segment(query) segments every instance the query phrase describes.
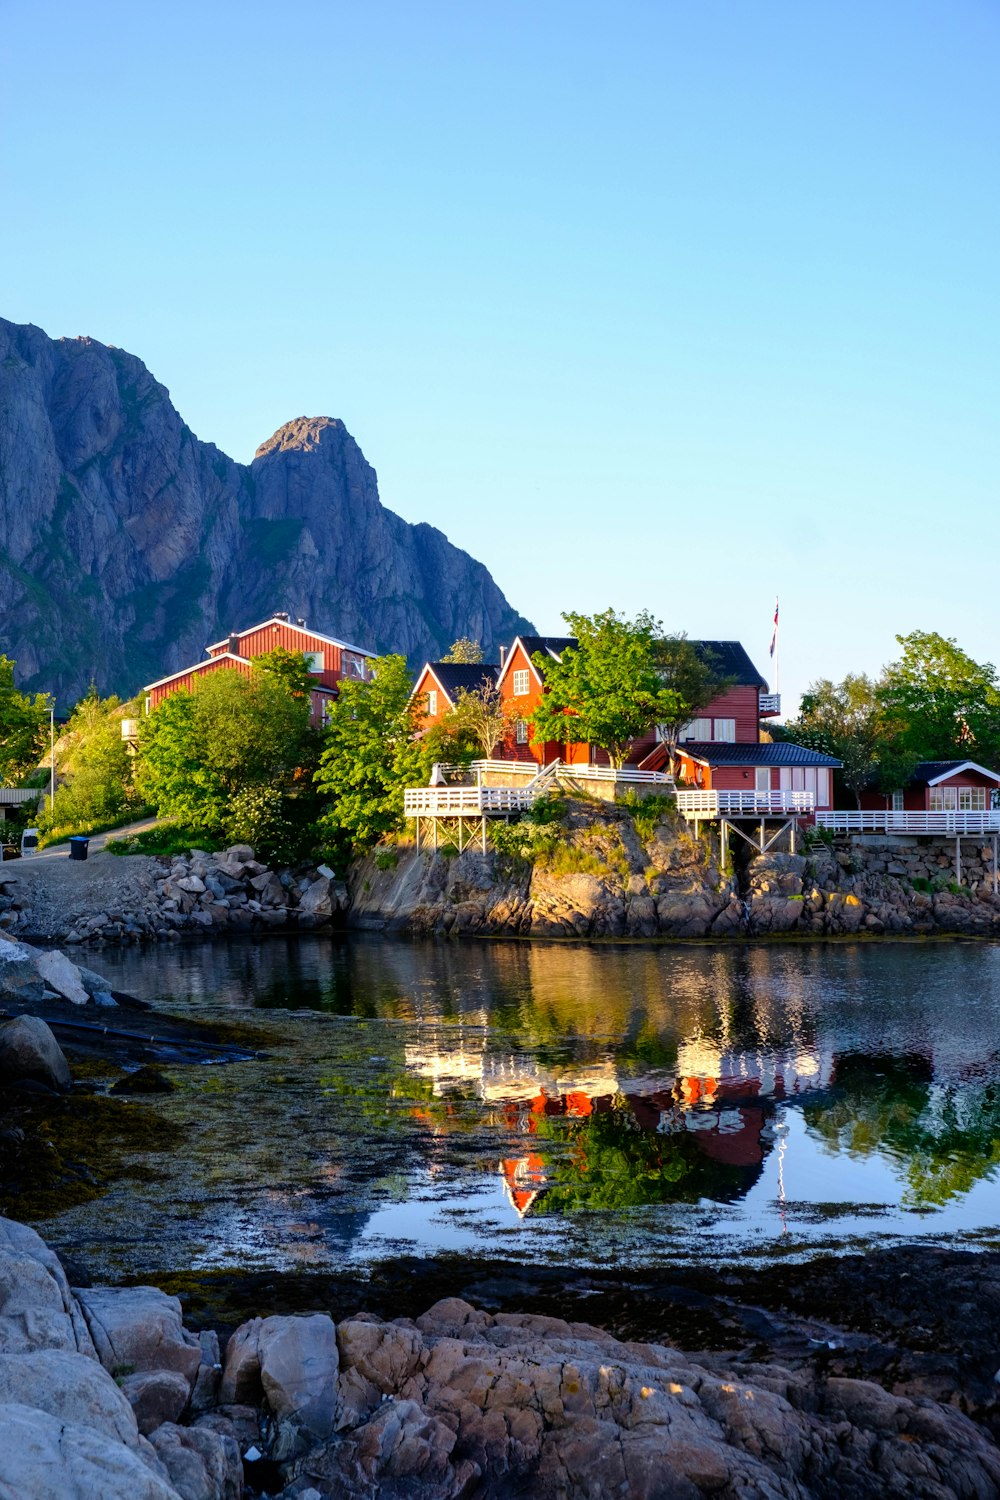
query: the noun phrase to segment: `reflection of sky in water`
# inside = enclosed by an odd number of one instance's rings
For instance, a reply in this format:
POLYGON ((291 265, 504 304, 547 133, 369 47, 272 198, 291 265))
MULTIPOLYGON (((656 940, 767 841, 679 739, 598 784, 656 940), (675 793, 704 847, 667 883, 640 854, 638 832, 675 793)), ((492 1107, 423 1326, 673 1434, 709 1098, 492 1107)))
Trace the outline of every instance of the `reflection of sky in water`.
POLYGON ((44 1226, 54 1241, 108 1272, 188 1265, 325 1266, 438 1249, 611 1265, 689 1255, 784 1252, 852 1239, 988 1232, 1000 1223, 995 1169, 1000 1143, 1000 949, 958 944, 722 948, 503 944, 417 945, 359 936, 347 940, 299 939, 100 955, 116 987, 209 1017, 250 1008, 283 1038, 265 1061, 222 1070, 174 1069, 178 1091, 155 1105, 190 1127, 188 1150, 153 1182, 117 1184, 102 1202, 70 1211, 44 1226))

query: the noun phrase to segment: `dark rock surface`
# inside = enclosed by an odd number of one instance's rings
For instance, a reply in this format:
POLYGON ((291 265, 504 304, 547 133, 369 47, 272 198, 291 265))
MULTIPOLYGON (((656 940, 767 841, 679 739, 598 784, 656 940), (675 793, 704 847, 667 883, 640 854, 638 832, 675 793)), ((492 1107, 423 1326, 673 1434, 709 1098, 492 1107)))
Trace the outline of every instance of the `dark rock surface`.
POLYGON ((438 654, 461 634, 480 638, 488 652, 524 625, 486 570, 429 524, 410 525, 381 505, 375 472, 341 422, 325 417, 295 419, 262 445, 250 466, 239 464, 192 434, 160 385, 137 357, 89 338, 51 340, 40 328, 0 321, 0 648, 15 659, 27 687, 57 691, 61 705, 76 699, 93 679, 100 690, 132 694, 143 684, 202 658, 205 643, 284 608, 318 628, 376 651, 401 651, 414 661, 438 654))

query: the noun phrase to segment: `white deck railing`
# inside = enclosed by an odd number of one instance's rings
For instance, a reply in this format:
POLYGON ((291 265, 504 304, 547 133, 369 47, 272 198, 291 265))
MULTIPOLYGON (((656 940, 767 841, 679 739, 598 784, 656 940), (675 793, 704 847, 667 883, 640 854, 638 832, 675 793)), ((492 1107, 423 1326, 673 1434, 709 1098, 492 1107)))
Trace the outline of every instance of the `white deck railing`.
POLYGON ((683 790, 676 793, 678 811, 687 818, 701 817, 710 818, 722 815, 765 815, 773 813, 808 815, 815 811, 815 794, 804 791, 781 789, 768 791, 748 790, 731 791, 723 790, 683 790))
POLYGON ((780 714, 781 706, 781 697, 780 693, 761 693, 759 696, 759 713, 762 715, 780 714))
POLYGON ((404 815, 408 817, 431 816, 459 816, 500 815, 528 810, 534 800, 534 795, 525 788, 494 787, 443 786, 408 789, 404 790, 404 815))
POLYGON ((1000 832, 1000 809, 972 811, 909 811, 875 810, 849 811, 838 809, 816 813, 817 826, 835 832, 857 832, 954 835, 996 833, 1000 832))
POLYGON ((635 767, 626 767, 616 770, 609 766, 586 764, 570 764, 558 761, 542 769, 533 762, 494 760, 478 760, 473 762, 470 769, 477 774, 511 774, 532 777, 552 769, 554 764, 557 776, 571 779, 596 780, 621 784, 663 784, 668 790, 674 780, 668 773, 657 771, 643 771, 635 767))

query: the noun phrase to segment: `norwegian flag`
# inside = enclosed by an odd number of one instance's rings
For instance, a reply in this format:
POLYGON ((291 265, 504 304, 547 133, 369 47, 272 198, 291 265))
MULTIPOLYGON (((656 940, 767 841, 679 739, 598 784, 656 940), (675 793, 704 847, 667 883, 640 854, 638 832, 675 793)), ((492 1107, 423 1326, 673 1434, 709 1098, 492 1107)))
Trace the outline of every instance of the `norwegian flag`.
POLYGON ((779 620, 779 611, 778 600, 776 600, 773 622, 773 630, 769 653, 770 657, 774 657, 777 644, 779 620))

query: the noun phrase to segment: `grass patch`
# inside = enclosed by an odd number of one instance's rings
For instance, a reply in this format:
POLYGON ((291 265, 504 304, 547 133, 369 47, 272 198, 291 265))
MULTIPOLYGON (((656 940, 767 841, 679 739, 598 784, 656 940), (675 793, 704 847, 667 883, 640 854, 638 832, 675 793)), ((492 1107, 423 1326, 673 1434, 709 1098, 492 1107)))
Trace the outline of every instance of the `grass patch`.
POLYGON ((165 822, 147 830, 118 839, 109 840, 106 846, 108 852, 117 855, 133 855, 137 854, 171 856, 185 854, 196 848, 208 852, 215 852, 227 847, 221 839, 202 830, 185 827, 180 824, 165 822))

